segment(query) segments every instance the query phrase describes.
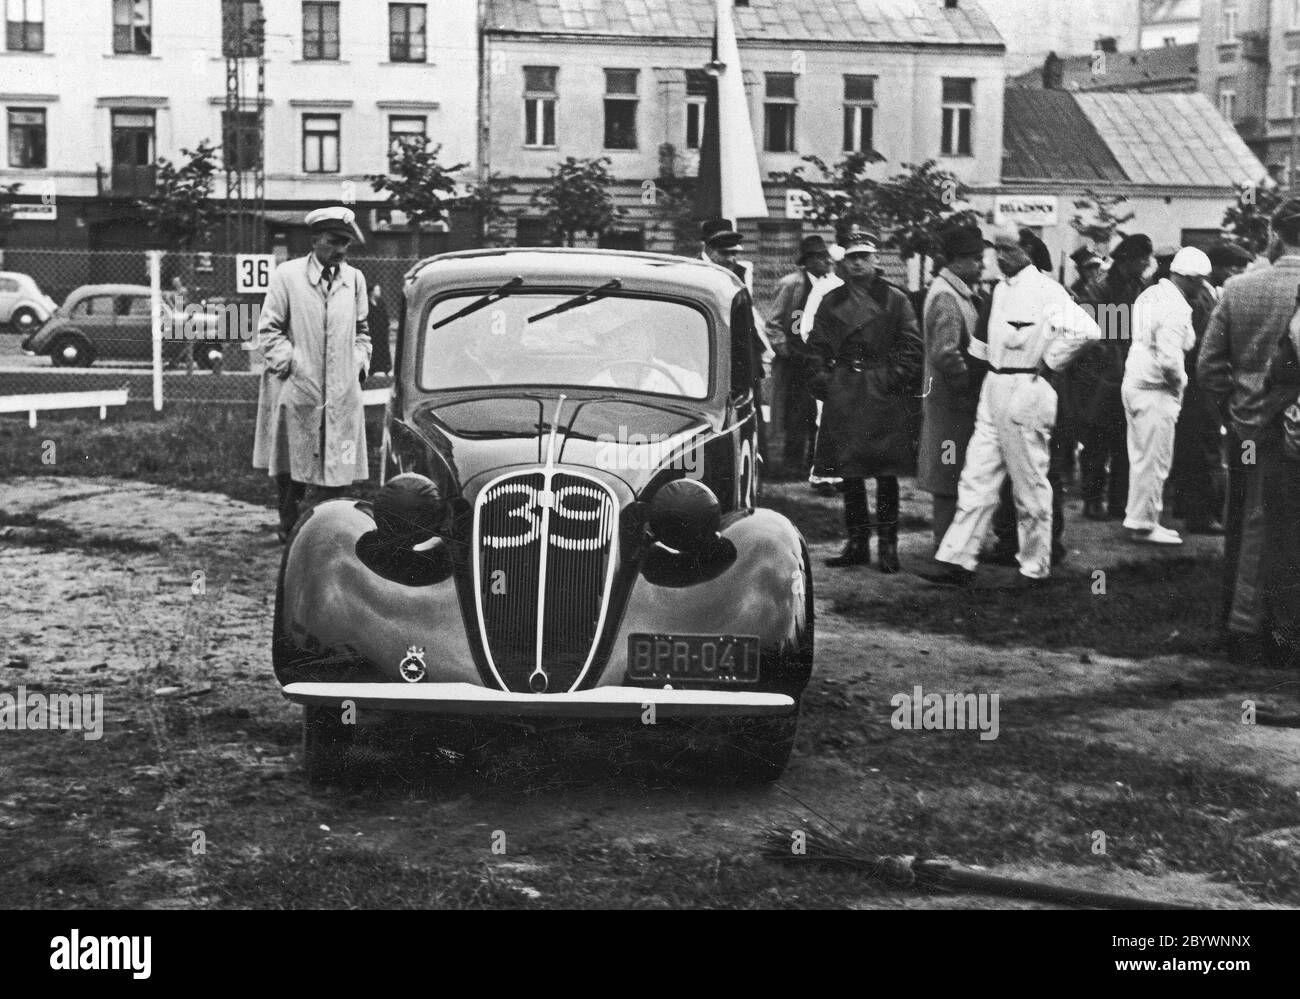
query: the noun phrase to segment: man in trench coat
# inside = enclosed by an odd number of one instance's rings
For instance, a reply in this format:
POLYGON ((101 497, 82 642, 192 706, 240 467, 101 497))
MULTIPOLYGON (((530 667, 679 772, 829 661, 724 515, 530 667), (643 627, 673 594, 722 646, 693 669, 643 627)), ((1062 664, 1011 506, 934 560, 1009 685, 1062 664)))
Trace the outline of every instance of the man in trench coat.
POLYGON ((925 353, 923 414, 918 463, 917 486, 933 495, 932 529, 937 547, 956 513, 959 480, 968 442, 973 432, 980 385, 979 375, 972 371, 967 351, 978 322, 979 301, 973 290, 979 283, 986 243, 977 227, 963 227, 949 230, 942 235, 942 252, 947 263, 928 290, 923 311, 925 353))
POLYGON ((351 209, 336 207, 314 210, 305 218, 312 231, 312 252, 275 269, 260 315, 258 344, 265 361, 260 385, 253 468, 266 468, 277 484, 281 541, 285 540, 298 518, 309 485, 315 487, 314 502, 336 496, 355 481, 369 477, 361 383, 370 362, 371 346, 366 323, 369 307, 365 280, 361 273, 344 262, 349 245, 362 240, 351 209))
POLYGON ((919 388, 924 353, 915 315, 906 292, 884 280, 874 262, 879 243, 875 234, 859 230, 845 236, 845 283, 826 294, 818 307, 808 345, 813 392, 825 401, 817 446, 818 474, 843 477, 848 542, 842 553, 826 563, 835 567, 868 564, 872 521, 866 499, 865 478, 876 478, 877 490, 875 525, 879 533, 879 571, 898 573, 899 476, 912 473, 920 421, 919 388))

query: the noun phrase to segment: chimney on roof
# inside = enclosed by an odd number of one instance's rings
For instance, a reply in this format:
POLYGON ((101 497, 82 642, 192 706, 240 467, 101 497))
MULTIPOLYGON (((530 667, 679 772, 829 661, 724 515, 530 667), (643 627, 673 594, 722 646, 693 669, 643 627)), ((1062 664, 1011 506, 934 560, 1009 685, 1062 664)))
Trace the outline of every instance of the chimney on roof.
POLYGON ((945 0, 945 7, 948 9, 956 9, 958 6, 958 0, 945 0))
POLYGON ((1117 51, 1117 39, 1113 36, 1105 36, 1097 39, 1094 45, 1094 49, 1109 54, 1115 54, 1117 51))
POLYGON ((1063 79, 1064 75, 1063 62, 1053 51, 1048 54, 1042 66, 1042 86, 1044 90, 1057 90, 1063 88, 1063 79))

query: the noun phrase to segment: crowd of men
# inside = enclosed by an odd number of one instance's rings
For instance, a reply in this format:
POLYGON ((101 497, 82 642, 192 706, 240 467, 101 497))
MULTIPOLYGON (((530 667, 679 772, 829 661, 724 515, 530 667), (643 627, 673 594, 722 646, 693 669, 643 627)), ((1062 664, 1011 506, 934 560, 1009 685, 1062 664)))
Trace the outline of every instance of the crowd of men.
MULTIPOLYGON (((1300 199, 1290 199, 1272 217, 1273 245, 1261 260, 1232 242, 1156 250, 1146 234, 1126 234, 1113 249, 1082 247, 1070 256, 1078 277, 1068 289, 1054 279, 1051 254, 1032 231, 953 226, 942 232, 933 280, 921 301, 884 279, 876 265, 879 235, 854 226, 841 231, 832 247, 817 235, 803 239, 795 270, 777 282, 766 316, 763 348, 774 354, 765 456, 769 467, 809 475, 815 489, 842 489, 847 544, 829 566, 869 565, 872 534, 878 538, 876 566, 883 573, 898 573, 899 476, 916 472, 918 485, 933 497, 934 560, 918 574, 935 585, 968 586, 982 562, 1018 566, 1015 589, 1038 589, 1066 555, 1063 496, 1077 485, 1088 520, 1117 521, 1135 545, 1177 546, 1184 536, 1164 521, 1166 497, 1185 534, 1226 535, 1222 621, 1234 660, 1300 668, 1300 199), (875 514, 867 500, 866 479, 875 479, 875 514), (991 249, 999 274, 986 276, 984 262, 991 249)), ((741 237, 717 219, 702 232, 706 258, 720 233, 734 261, 741 237)))

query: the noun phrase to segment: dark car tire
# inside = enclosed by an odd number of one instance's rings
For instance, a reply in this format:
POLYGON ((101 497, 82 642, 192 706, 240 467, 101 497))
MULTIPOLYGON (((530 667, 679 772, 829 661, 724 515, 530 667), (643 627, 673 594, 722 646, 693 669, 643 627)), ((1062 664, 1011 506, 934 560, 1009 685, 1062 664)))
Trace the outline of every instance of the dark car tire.
POLYGON ((339 782, 345 774, 345 758, 353 740, 354 726, 343 724, 338 708, 303 706, 303 765, 309 781, 313 784, 322 785, 339 782))
POLYGON ((34 331, 41 326, 42 322, 39 316, 34 309, 25 306, 15 309, 11 316, 10 323, 13 331, 24 336, 30 335, 34 331))
POLYGON ((792 752, 797 731, 798 715, 797 710, 794 714, 772 718, 739 718, 728 722, 725 732, 727 743, 723 750, 722 771, 727 780, 740 785, 769 783, 780 778, 784 772, 792 752))
POLYGON ((70 333, 64 333, 57 336, 51 344, 49 354, 54 365, 64 367, 88 367, 94 364, 95 357, 94 352, 84 338, 78 334, 70 333), (76 351, 75 356, 66 356, 65 352, 70 348, 76 351))

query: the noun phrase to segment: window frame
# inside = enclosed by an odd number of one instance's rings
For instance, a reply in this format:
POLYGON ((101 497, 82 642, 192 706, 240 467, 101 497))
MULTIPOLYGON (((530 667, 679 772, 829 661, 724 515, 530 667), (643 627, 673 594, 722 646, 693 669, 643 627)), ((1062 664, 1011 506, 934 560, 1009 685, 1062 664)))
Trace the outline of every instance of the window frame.
POLYGON ((5 0, 6 18, 6 50, 13 52, 45 52, 44 31, 45 24, 44 0, 5 0), (22 20, 16 22, 9 17, 15 4, 21 7, 22 20), (33 9, 35 9, 35 19, 30 19, 33 9), (16 38, 19 44, 14 44, 16 38))
POLYGON ((418 136, 423 140, 422 147, 426 145, 429 137, 428 128, 428 115, 389 114, 387 118, 387 131, 388 139, 387 150, 390 158, 398 142, 405 143, 403 136, 418 136), (421 127, 418 133, 414 131, 395 131, 393 126, 398 121, 407 122, 418 121, 421 127))
POLYGON ((227 30, 230 25, 230 10, 237 6, 239 10, 239 26, 242 33, 248 27, 259 22, 265 25, 265 13, 260 0, 222 0, 221 9, 222 20, 221 27, 221 49, 223 58, 246 57, 255 57, 261 55, 264 44, 264 32, 261 38, 244 35, 240 40, 239 52, 235 52, 234 39, 230 37, 227 30), (251 9, 253 19, 247 19, 251 9))
POLYGON ((976 104, 975 86, 976 80, 970 77, 941 77, 941 120, 940 155, 951 158, 974 157, 974 112, 976 104), (970 84, 970 99, 964 100, 945 97, 943 93, 946 83, 964 81, 970 84), (963 123, 966 149, 962 149, 963 123))
POLYGON ((389 63, 428 63, 428 5, 424 3, 388 3, 389 63), (419 29, 420 46, 418 57, 413 56, 411 16, 417 9, 421 14, 421 23, 419 29), (403 25, 400 32, 394 29, 394 18, 400 11, 403 15, 403 25), (403 48, 399 50, 399 36, 403 48))
POLYGON ((240 116, 233 124, 227 116, 233 112, 222 108, 221 113, 222 154, 223 167, 240 172, 258 170, 264 166, 264 136, 262 142, 258 142, 257 110, 238 110, 232 113, 240 116), (237 161, 231 166, 227 161, 227 155, 232 146, 237 151, 237 161), (244 141, 247 136, 252 136, 252 141, 244 141), (230 141, 232 134, 236 136, 235 142, 230 141))
POLYGON ((798 75, 791 72, 766 72, 765 76, 763 147, 765 152, 780 153, 794 153, 798 151, 797 132, 797 116, 798 104, 797 87, 798 75), (785 148, 776 148, 772 141, 777 112, 786 117, 784 130, 785 148), (791 83, 791 96, 772 94, 772 83, 787 81, 791 83))
POLYGON ((708 77, 704 71, 687 69, 686 74, 686 92, 684 100, 683 133, 683 148, 692 151, 698 151, 702 146, 704 134, 707 100, 708 77), (703 84, 704 94, 693 92, 693 79, 696 84, 703 84))
POLYGON ((10 168, 19 169, 48 169, 48 116, 46 108, 34 108, 18 106, 6 106, 7 144, 7 163, 10 168), (39 158, 40 162, 21 163, 15 161, 15 128, 23 135, 29 132, 39 136, 39 144, 27 142, 28 149, 39 145, 39 158), (41 119, 39 123, 14 123, 14 114, 39 114, 41 119))
POLYGON ((113 0, 113 51, 115 55, 152 55, 152 0, 113 0), (144 8, 146 19, 143 29, 136 26, 134 15, 140 5, 144 8), (126 21, 120 20, 125 15, 126 21))
POLYGON ((559 66, 534 66, 526 65, 522 67, 524 74, 523 105, 524 116, 523 147, 530 149, 551 149, 557 147, 558 78, 559 66), (528 75, 529 70, 548 70, 552 72, 552 90, 530 89, 528 75), (546 127, 549 123, 551 142, 546 142, 546 127), (543 141, 529 141, 530 136, 543 141))
POLYGON ((879 77, 871 74, 843 74, 845 94, 843 101, 844 115, 842 141, 844 147, 842 151, 850 153, 866 153, 875 151, 874 116, 878 103, 876 96, 876 87, 879 77), (849 79, 871 80, 871 96, 867 98, 849 97, 849 79), (867 121, 867 142, 863 143, 863 119, 867 121), (857 144, 850 144, 849 139, 851 131, 857 144), (850 118, 854 119, 850 125, 850 118))
POLYGON ((605 68, 604 72, 605 78, 605 89, 603 97, 603 150, 626 152, 639 150, 638 106, 639 102, 640 73, 638 69, 616 68, 605 68), (616 107, 625 112, 630 104, 630 135, 631 141, 629 145, 611 145, 611 110, 616 107), (611 73, 632 73, 633 91, 610 91, 611 73))
POLYGON ((1236 43, 1239 39, 1239 11, 1235 6, 1229 7, 1225 6, 1221 12, 1221 44, 1228 44, 1236 43))
POLYGON ((304 112, 302 116, 301 131, 302 170, 304 174, 341 174, 341 115, 328 113, 304 112), (321 144, 318 150, 318 160, 321 165, 319 169, 312 170, 308 165, 309 161, 308 151, 310 137, 317 137, 321 144), (324 166, 326 159, 323 138, 334 136, 334 169, 329 169, 324 166), (311 120, 333 121, 334 130, 309 129, 308 125, 311 120))
POLYGON ((340 21, 341 16, 339 0, 302 0, 302 61, 336 61, 340 59, 341 38, 340 21), (332 46, 331 35, 325 26, 325 15, 332 10, 333 17, 332 46), (309 26, 309 12, 315 15, 315 26, 309 26), (314 44, 314 52, 309 46, 309 41, 314 44))

